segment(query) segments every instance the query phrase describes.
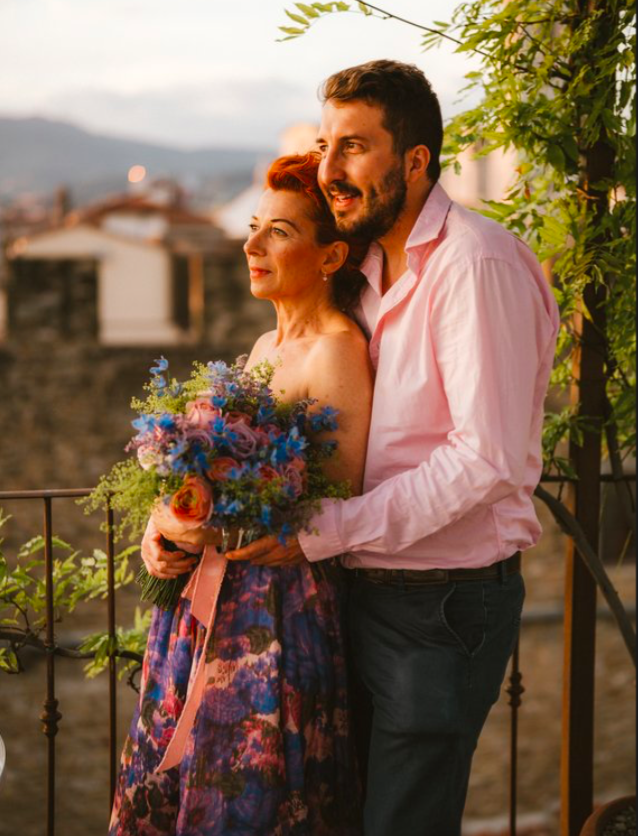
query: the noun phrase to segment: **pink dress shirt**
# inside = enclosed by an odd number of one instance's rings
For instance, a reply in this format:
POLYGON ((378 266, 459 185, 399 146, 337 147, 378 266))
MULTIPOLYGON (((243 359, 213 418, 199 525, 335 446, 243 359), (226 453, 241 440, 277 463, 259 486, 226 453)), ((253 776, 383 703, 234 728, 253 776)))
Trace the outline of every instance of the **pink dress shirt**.
POLYGON ((362 267, 369 281, 361 299, 359 320, 370 339, 370 353, 376 376, 362 497, 345 500, 324 500, 312 523, 320 535, 304 533, 298 538, 309 561, 315 561, 346 553, 345 566, 413 569, 483 567, 536 544, 541 530, 531 499, 541 473, 541 434, 544 401, 555 349, 559 320, 557 305, 537 261, 528 247, 498 224, 451 201, 438 183, 432 190, 406 243, 408 271, 382 295, 383 252, 374 243, 362 267))

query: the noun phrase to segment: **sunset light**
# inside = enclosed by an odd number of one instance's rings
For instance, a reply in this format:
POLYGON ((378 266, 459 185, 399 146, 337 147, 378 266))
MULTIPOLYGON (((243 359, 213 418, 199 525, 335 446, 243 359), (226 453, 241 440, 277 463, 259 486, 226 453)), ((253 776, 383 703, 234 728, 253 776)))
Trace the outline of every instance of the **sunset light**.
POLYGON ((129 169, 128 174, 128 181, 131 183, 140 183, 146 176, 146 168, 141 165, 134 165, 129 169))

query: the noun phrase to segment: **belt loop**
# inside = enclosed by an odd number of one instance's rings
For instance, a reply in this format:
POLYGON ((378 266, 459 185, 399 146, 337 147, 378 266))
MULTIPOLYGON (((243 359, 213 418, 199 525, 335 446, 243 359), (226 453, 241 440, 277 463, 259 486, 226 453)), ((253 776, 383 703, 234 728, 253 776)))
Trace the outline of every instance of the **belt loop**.
POLYGON ((501 560, 498 564, 499 582, 502 586, 505 582, 506 573, 505 568, 505 560, 501 560))

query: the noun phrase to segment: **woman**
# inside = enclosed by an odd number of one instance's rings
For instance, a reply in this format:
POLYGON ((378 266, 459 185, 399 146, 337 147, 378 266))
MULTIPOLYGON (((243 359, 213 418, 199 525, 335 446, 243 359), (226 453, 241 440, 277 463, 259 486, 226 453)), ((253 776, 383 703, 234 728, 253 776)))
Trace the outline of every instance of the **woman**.
MULTIPOLYGON (((339 565, 312 566, 305 561, 276 568, 239 562, 228 563, 208 641, 204 624, 192 615, 188 598, 182 596, 175 612, 154 611, 145 660, 140 701, 124 751, 110 828, 110 836, 221 836, 227 834, 256 834, 260 836, 352 836, 361 833, 359 795, 348 711, 342 615, 343 591, 339 565), (204 687, 180 763, 164 770, 161 763, 185 703, 189 682, 202 654, 214 662, 216 674, 204 687)), ((338 453, 325 465, 331 478, 350 480, 355 493, 361 491, 372 391, 372 374, 365 337, 344 311, 356 301, 363 279, 348 263, 349 247, 339 236, 316 180, 318 162, 314 155, 281 158, 273 164, 245 246, 253 295, 274 303, 278 327, 258 339, 250 355, 247 368, 267 359, 276 366, 271 388, 283 400, 314 398, 339 410, 338 453)), ((182 552, 166 552, 142 549, 148 570, 159 577, 171 577, 191 569, 195 559, 182 552)), ((150 520, 148 537, 189 543, 199 550, 212 533, 167 529, 164 518, 150 520)))

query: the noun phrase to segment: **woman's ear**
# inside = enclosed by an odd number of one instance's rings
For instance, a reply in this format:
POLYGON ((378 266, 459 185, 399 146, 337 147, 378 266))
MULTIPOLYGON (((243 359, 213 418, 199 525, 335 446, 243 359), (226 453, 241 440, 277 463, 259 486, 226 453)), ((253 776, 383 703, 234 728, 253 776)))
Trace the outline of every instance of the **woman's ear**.
POLYGON ((428 148, 424 145, 418 145, 406 151, 405 160, 406 182, 415 182, 422 178, 427 176, 427 168, 429 164, 431 156, 428 148))
POLYGON ((325 255, 322 267, 322 271, 326 274, 333 274, 342 267, 348 257, 349 247, 344 241, 336 241, 324 246, 324 251, 325 255))

